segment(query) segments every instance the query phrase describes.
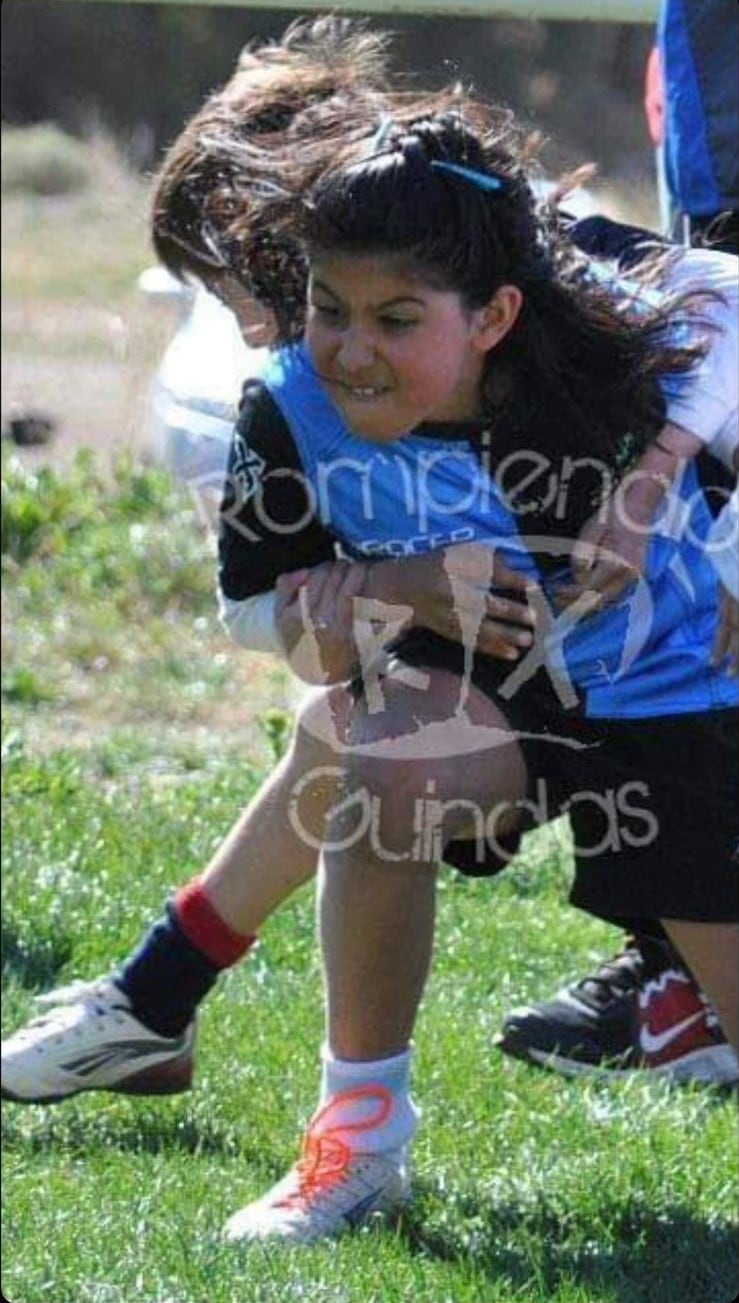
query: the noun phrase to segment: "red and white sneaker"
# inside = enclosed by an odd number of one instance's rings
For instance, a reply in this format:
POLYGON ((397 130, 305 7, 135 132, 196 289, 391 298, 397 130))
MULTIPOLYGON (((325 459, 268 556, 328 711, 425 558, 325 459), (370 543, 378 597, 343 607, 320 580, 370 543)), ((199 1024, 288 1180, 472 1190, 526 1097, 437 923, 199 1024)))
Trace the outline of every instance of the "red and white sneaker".
POLYGON ((286 1244, 304 1244, 339 1235, 361 1224, 373 1213, 397 1211, 409 1198, 410 1188, 404 1151, 377 1153, 362 1152, 349 1144, 349 1133, 357 1134, 381 1125, 393 1107, 391 1092, 380 1086, 359 1088, 336 1095, 313 1118, 304 1137, 300 1161, 266 1195, 234 1214, 224 1228, 225 1238, 232 1243, 276 1240, 286 1244), (336 1125, 337 1108, 353 1101, 377 1101, 376 1111, 359 1123, 336 1125))
POLYGON ((643 1067, 676 1080, 691 1080, 708 1083, 729 1083, 739 1078, 739 1071, 735 1054, 723 1035, 716 1013, 684 969, 670 967, 645 984, 638 994, 638 1029, 639 1051, 643 1067))
POLYGON ((739 1060, 725 1038, 715 1015, 667 941, 642 934, 628 939, 625 949, 584 978, 567 985, 549 999, 509 1011, 494 1044, 508 1055, 568 1076, 590 1075, 617 1076, 644 1069, 675 1080, 730 1086, 739 1082, 739 1060))

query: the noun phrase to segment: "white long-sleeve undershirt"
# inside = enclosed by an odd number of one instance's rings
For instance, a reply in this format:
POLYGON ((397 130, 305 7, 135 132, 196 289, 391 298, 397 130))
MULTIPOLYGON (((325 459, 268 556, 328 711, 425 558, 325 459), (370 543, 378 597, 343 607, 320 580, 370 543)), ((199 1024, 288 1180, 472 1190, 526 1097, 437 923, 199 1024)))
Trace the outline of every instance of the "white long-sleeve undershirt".
POLYGON ((734 457, 739 441, 739 263, 737 256, 704 250, 690 250, 676 261, 664 285, 669 292, 716 291, 722 298, 700 304, 700 315, 709 325, 696 327, 698 335, 706 338, 710 346, 705 356, 693 369, 677 394, 668 399, 667 418, 696 436, 710 453, 731 469, 735 469, 734 457))
POLYGON ((223 627, 239 645, 249 650, 271 653, 284 658, 285 650, 276 625, 276 593, 273 589, 241 600, 227 598, 219 589, 218 596, 219 618, 223 627))

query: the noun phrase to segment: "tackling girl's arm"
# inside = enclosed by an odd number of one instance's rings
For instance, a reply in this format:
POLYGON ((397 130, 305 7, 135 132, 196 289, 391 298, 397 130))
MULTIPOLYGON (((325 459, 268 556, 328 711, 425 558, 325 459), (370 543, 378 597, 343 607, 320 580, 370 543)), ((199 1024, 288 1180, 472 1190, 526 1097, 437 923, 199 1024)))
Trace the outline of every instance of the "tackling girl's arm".
MULTIPOLYGON (((672 264, 666 287, 671 290, 719 293, 720 297, 707 303, 700 316, 708 324, 710 345, 704 359, 668 393, 668 421, 614 493, 606 512, 600 511, 584 527, 573 563, 575 583, 561 593, 567 603, 587 591, 599 593, 603 602, 614 601, 628 584, 642 573, 651 524, 667 491, 687 464, 704 449, 736 473, 737 457, 739 395, 736 363, 737 343, 737 259, 730 255, 692 249, 672 264)), ((736 499, 726 502, 707 542, 710 558, 729 597, 723 601, 721 625, 716 650, 736 642, 726 623, 736 624, 732 601, 736 603, 739 580, 736 557, 736 499)))
MULTIPOLYGON (((410 626, 424 627, 453 640, 462 640, 460 617, 467 605, 481 602, 481 589, 489 589, 491 559, 489 549, 466 544, 425 555, 400 559, 352 561, 338 557, 335 538, 316 518, 299 454, 284 418, 266 389, 257 381, 249 381, 246 386, 230 454, 220 518, 219 553, 219 601, 221 620, 232 637, 244 647, 286 656, 297 675, 309 682, 324 683, 347 680, 358 666, 362 623, 378 620, 392 634, 410 626)), ((485 613, 479 630, 478 649, 488 655, 514 661, 531 643, 535 617, 525 604, 527 580, 495 558, 492 582, 521 595, 519 599, 484 591, 485 613)))

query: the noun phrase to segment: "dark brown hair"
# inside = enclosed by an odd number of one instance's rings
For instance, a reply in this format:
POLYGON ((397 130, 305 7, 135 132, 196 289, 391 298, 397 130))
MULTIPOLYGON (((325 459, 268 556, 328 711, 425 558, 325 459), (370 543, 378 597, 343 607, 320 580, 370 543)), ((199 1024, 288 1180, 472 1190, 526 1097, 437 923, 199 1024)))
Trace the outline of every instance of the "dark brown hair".
POLYGON ((387 35, 368 31, 365 24, 332 17, 293 22, 279 41, 244 47, 233 77, 209 98, 171 145, 156 176, 151 209, 152 240, 157 257, 177 277, 193 276, 207 284, 224 271, 236 277, 254 297, 275 313, 280 338, 293 335, 304 304, 306 276, 304 252, 284 216, 293 209, 294 196, 309 184, 326 161, 323 138, 348 140, 361 101, 357 130, 363 134, 368 118, 380 112, 384 102, 381 88, 387 74, 387 35), (293 184, 287 190, 283 183, 289 163, 293 184))
POLYGON ((524 303, 512 330, 488 355, 482 390, 483 403, 494 424, 494 445, 498 457, 525 445, 552 457, 589 454, 615 469, 626 466, 662 425, 666 411, 658 379, 688 370, 703 350, 677 341, 676 327, 689 316, 688 300, 631 295, 611 279, 594 274, 593 264, 573 245, 559 217, 539 205, 529 180, 531 162, 527 142, 510 115, 453 91, 409 121, 412 103, 361 144, 344 147, 339 162, 325 171, 306 196, 302 209, 302 236, 308 249, 399 255, 429 283, 458 293, 469 309, 481 307, 506 283, 521 289, 524 303))
POLYGON ((308 259, 313 251, 326 249, 399 255, 432 284, 456 292, 470 309, 484 305, 505 282, 519 286, 524 306, 510 332, 488 355, 481 398, 494 427, 497 457, 527 446, 553 459, 587 455, 620 472, 664 423, 665 407, 660 380, 687 372, 704 349, 680 339, 680 328, 695 312, 688 298, 631 297, 622 287, 594 274, 594 264, 575 248, 555 210, 539 203, 530 180, 535 167, 531 142, 508 112, 479 101, 459 87, 425 96, 389 85, 386 37, 345 19, 295 23, 279 42, 245 50, 233 79, 205 103, 169 151, 159 175, 153 206, 153 238, 159 256, 172 271, 208 278, 227 270, 276 315, 278 343, 298 339, 304 327, 308 259), (453 170, 462 167, 478 174, 478 182, 453 170))

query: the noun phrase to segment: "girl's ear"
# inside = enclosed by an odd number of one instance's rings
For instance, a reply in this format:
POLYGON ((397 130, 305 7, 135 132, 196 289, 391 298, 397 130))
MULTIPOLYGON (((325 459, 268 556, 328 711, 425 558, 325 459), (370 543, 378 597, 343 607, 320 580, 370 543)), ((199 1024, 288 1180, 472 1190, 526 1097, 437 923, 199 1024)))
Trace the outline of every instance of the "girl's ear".
POLYGON ((523 301, 523 295, 520 289, 513 285, 502 285, 496 292, 491 300, 476 314, 478 318, 477 326, 473 339, 474 346, 481 352, 487 352, 501 341, 514 325, 518 317, 523 301))

